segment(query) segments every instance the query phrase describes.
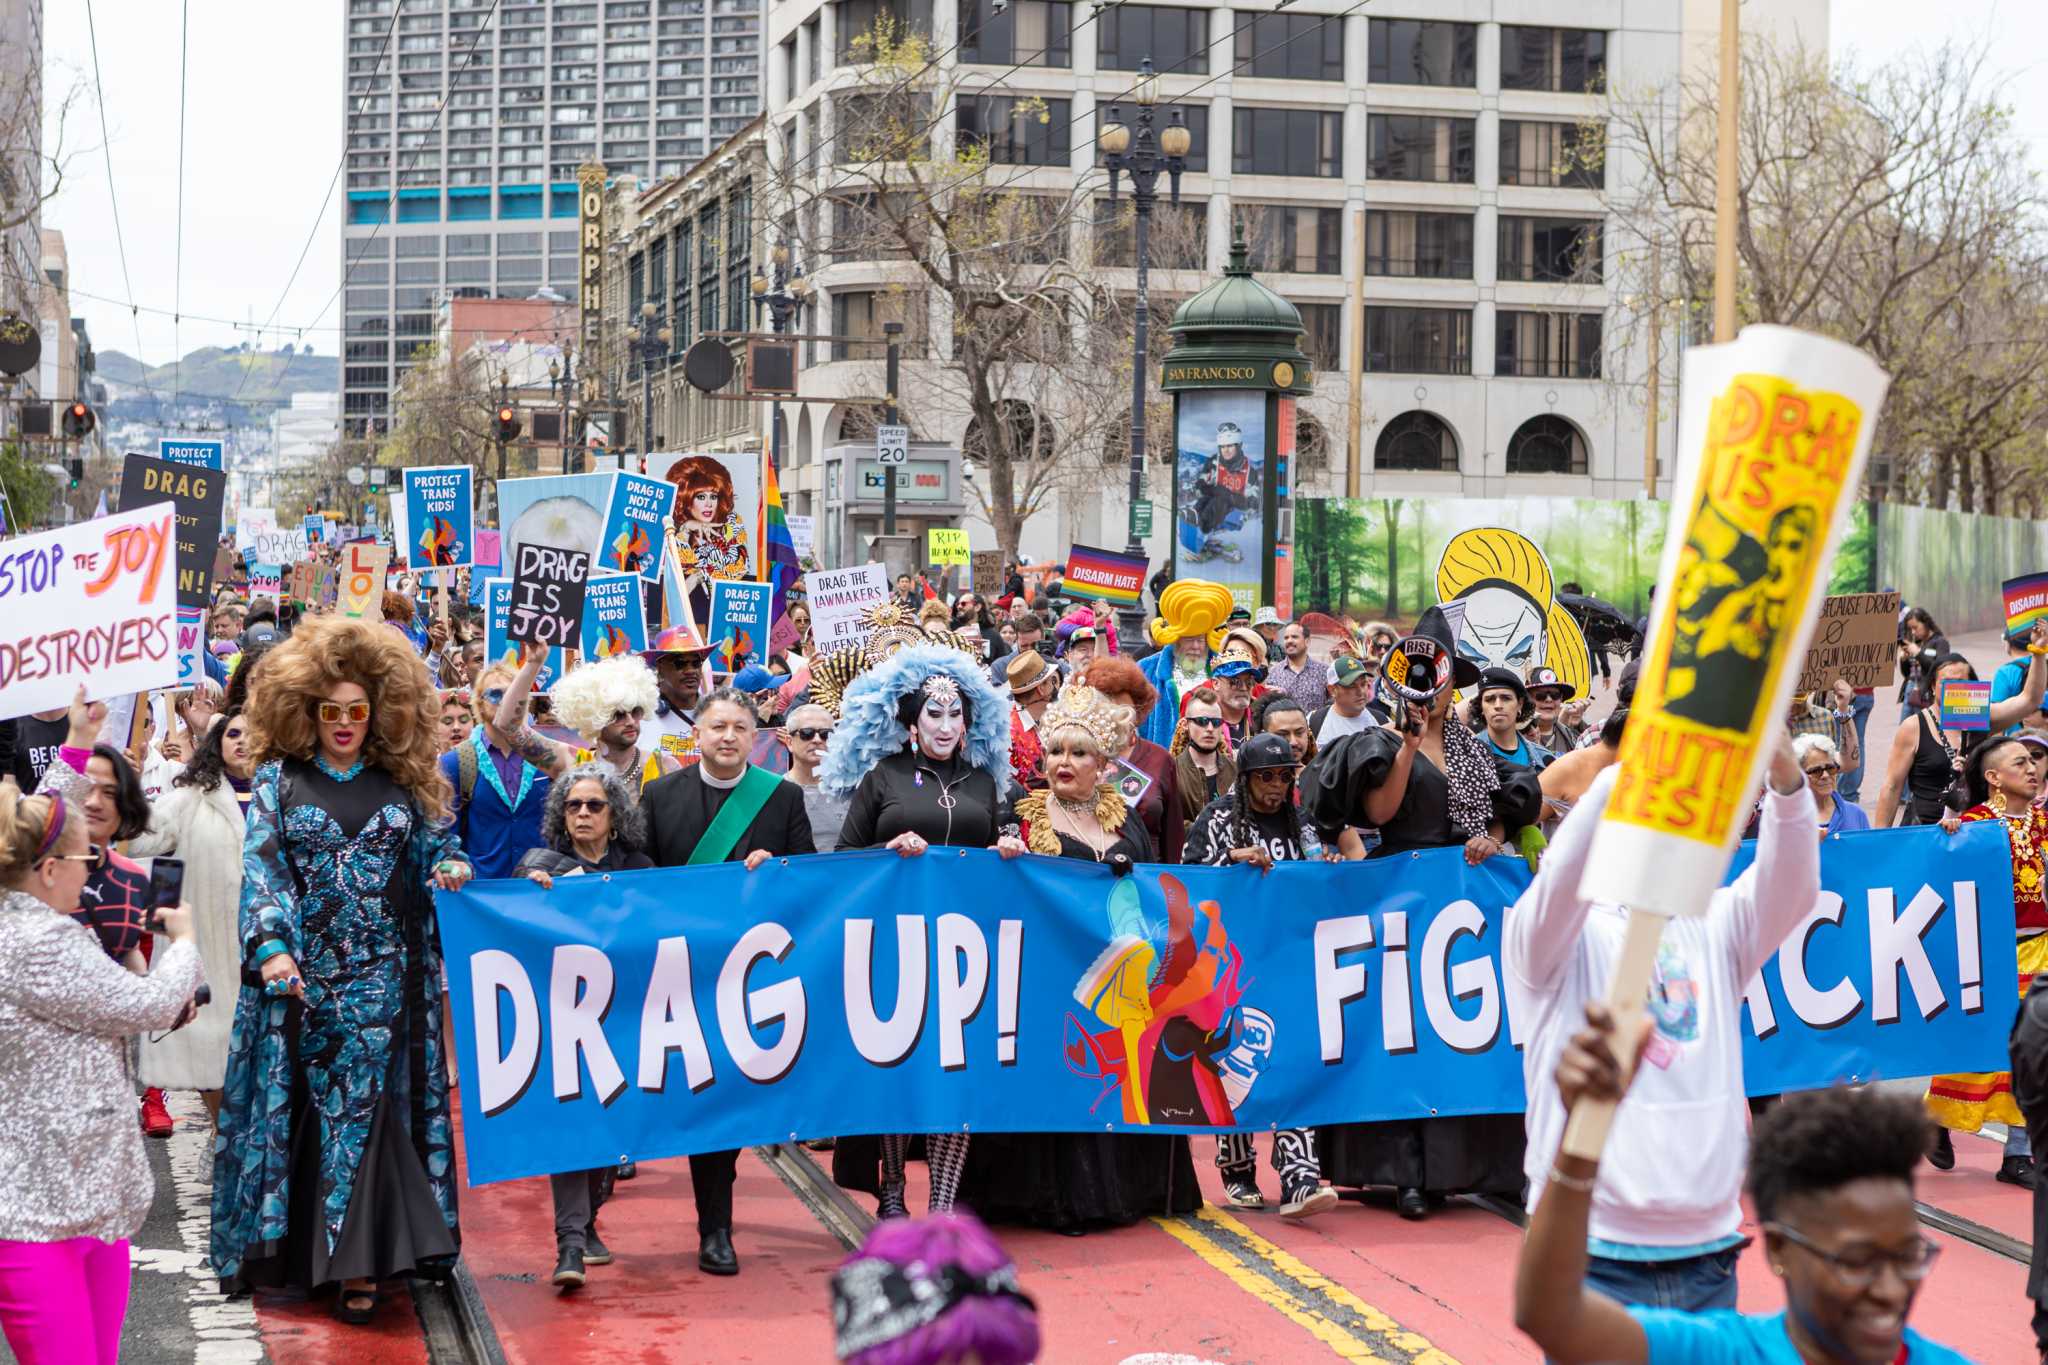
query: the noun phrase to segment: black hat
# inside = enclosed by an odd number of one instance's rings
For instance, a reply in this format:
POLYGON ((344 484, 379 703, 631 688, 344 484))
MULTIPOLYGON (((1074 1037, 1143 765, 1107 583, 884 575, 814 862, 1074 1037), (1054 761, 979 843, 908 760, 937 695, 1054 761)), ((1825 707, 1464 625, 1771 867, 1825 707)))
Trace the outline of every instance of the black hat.
POLYGON ((1477 691, 1480 696, 1491 690, 1505 688, 1515 693, 1519 702, 1525 703, 1529 700, 1527 690, 1521 678, 1511 670, 1497 667, 1489 667, 1480 672, 1477 691))
POLYGON ((1577 694, 1576 688, 1560 677, 1554 669, 1547 667, 1538 667, 1530 670, 1527 681, 1527 686, 1530 691, 1540 688, 1555 690, 1561 694, 1560 699, 1566 701, 1574 699, 1577 694))
POLYGON ((1290 742, 1280 734, 1260 733, 1249 738, 1240 749, 1237 756, 1237 766, 1240 773, 1266 769, 1299 767, 1290 742))
POLYGON ((1439 606, 1432 606, 1423 613, 1413 633, 1397 642, 1382 665, 1382 678, 1396 699, 1427 705, 1450 684, 1463 689, 1474 687, 1481 677, 1478 665, 1459 657, 1448 620, 1439 606))

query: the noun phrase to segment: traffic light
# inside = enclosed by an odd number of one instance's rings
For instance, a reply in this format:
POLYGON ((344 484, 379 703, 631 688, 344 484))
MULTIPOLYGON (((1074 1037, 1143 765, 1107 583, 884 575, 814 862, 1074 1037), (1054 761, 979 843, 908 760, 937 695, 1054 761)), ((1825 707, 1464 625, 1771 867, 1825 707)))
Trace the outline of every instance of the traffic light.
POLYGON ((515 409, 509 405, 498 407, 496 414, 496 437, 501 442, 511 442, 518 438, 523 428, 515 409))
POLYGON ((67 461, 67 468, 70 490, 77 490, 80 486, 82 480, 84 465, 82 458, 74 457, 67 461))
POLYGON ((64 436, 71 439, 80 439, 90 434, 96 425, 96 418, 90 406, 82 401, 74 401, 65 408, 62 421, 64 436))

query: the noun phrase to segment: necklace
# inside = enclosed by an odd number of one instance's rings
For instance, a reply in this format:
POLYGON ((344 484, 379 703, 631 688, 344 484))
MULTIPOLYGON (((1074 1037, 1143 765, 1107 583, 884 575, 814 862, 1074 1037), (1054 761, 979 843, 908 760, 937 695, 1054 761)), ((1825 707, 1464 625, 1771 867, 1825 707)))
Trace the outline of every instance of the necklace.
POLYGON ((363 771, 365 763, 361 757, 345 770, 339 770, 329 763, 324 754, 316 754, 315 763, 324 773, 337 782, 346 783, 352 781, 363 771))
POLYGON ((1094 812, 1094 802, 1090 800, 1072 800, 1059 796, 1055 793, 1054 798, 1063 812, 1071 817, 1092 816, 1094 812))
POLYGON ((1067 832, 1089 849, 1097 863, 1104 862, 1106 850, 1115 840, 1104 831, 1100 831, 1106 842, 1098 844, 1096 835, 1090 834, 1082 825, 1083 815, 1094 821, 1094 803, 1086 801, 1075 802, 1049 792, 1053 797, 1052 822, 1056 828, 1062 823, 1059 817, 1064 815, 1067 832))

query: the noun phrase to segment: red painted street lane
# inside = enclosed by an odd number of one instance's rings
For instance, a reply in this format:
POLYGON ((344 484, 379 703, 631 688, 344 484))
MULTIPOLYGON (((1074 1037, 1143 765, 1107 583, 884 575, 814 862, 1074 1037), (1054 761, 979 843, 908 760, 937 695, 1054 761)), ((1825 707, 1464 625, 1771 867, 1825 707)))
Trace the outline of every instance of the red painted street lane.
POLYGON ((309 1300, 257 1294, 253 1298, 263 1350, 271 1365, 332 1365, 345 1360, 350 1365, 426 1365, 428 1356, 419 1318, 410 1295, 402 1283, 383 1288, 376 1316, 365 1328, 341 1324, 331 1314, 328 1298, 309 1300))
POLYGON ((2028 1245, 2032 1237, 2032 1197, 2027 1190, 1995 1180, 2003 1154, 2003 1142, 1984 1135, 1953 1133, 1952 1140, 1956 1154, 1956 1166, 1946 1173, 1923 1167, 1918 1180, 1917 1196, 1923 1203, 2028 1245))

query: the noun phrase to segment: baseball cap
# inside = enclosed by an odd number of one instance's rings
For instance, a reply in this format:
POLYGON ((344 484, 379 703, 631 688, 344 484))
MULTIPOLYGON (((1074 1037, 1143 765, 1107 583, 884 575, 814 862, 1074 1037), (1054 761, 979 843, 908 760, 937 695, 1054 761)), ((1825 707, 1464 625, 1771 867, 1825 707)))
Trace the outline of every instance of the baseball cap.
POLYGON ((1249 772, 1264 769, 1299 767, 1290 742, 1281 735, 1262 733, 1249 738, 1238 752, 1237 761, 1239 772, 1249 772))
POLYGON ((733 676, 731 684, 734 690, 747 694, 753 694, 770 690, 778 686, 778 678, 764 666, 756 664, 745 667, 733 676))
POLYGON ((1257 626, 1270 625, 1277 626, 1283 624, 1277 610, 1270 606, 1261 606, 1253 617, 1253 624, 1257 626))
POLYGON ((1576 688, 1561 678, 1554 669, 1547 667, 1537 667, 1529 671, 1527 682, 1527 690, 1532 693, 1539 689, 1551 689, 1560 692, 1562 700, 1572 700, 1577 694, 1576 688))
POLYGON ((1331 662, 1331 676, 1336 685, 1351 686, 1368 679, 1370 671, 1362 660, 1353 655, 1339 655, 1331 662))

